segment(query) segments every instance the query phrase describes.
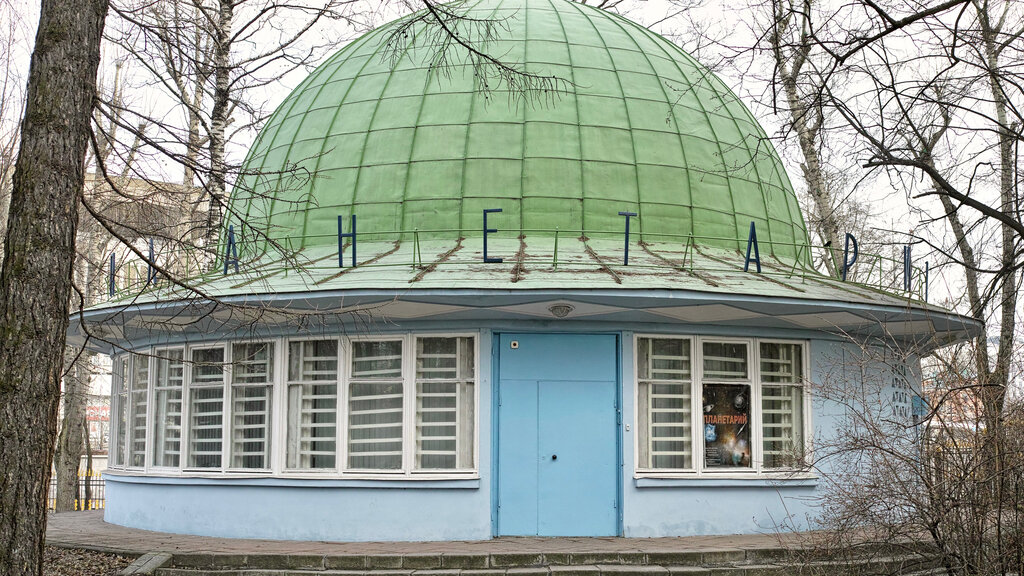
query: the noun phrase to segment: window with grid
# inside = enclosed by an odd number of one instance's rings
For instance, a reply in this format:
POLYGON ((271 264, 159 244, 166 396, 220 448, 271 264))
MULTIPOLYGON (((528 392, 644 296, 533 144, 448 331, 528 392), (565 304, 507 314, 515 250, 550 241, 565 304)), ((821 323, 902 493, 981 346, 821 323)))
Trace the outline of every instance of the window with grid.
POLYGON ((113 362, 112 387, 112 413, 114 417, 113 433, 115 438, 111 455, 111 464, 117 466, 124 466, 128 416, 128 406, 129 356, 123 355, 115 358, 113 362))
POLYGON ((147 422, 148 396, 149 356, 132 354, 132 375, 130 385, 130 394, 129 435, 128 446, 129 451, 128 466, 142 468, 145 464, 147 422))
POLYGON ((470 337, 429 337, 416 339, 416 451, 415 466, 417 470, 446 470, 471 469, 474 465, 475 383, 474 339, 470 337))
POLYGON ((152 465, 162 467, 179 467, 181 460, 182 404, 182 391, 184 380, 184 349, 172 349, 160 350, 155 353, 154 413, 152 465))
POLYGON ((402 469, 403 443, 403 342, 399 340, 382 340, 378 341, 353 341, 350 357, 350 377, 348 387, 348 467, 354 469, 377 470, 398 470, 402 469))
POLYGON ((231 410, 231 467, 241 469, 265 469, 270 467, 270 443, 271 393, 273 382, 273 344, 268 342, 236 344, 232 345, 231 410))
POLYGON ((338 388, 338 340, 289 342, 288 361, 287 467, 293 469, 332 469, 336 467, 336 451, 338 388))
POLYGON ((691 341, 687 339, 671 338, 640 338, 637 343, 638 349, 638 397, 639 467, 650 469, 689 469, 693 467, 692 425, 692 398, 691 341))
POLYGON ((761 342, 759 346, 762 414, 763 464, 764 468, 788 468, 797 467, 803 462, 803 413, 804 409, 802 380, 803 376, 803 345, 791 343, 761 342))
POLYGON ((749 383, 749 352, 747 342, 725 342, 703 341, 702 346, 702 375, 701 390, 702 396, 704 469, 727 468, 752 468, 751 407, 751 387, 749 383))
POLYGON ((189 384, 189 467, 198 468, 220 468, 222 464, 224 409, 224 348, 194 349, 190 351, 191 361, 191 376, 189 384))

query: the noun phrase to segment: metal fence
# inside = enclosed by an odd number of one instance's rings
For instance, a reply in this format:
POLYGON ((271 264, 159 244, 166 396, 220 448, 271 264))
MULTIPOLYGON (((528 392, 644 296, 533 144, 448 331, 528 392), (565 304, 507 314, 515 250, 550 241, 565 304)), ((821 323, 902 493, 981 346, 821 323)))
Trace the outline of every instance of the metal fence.
MULTIPOLYGON (((99 471, 84 472, 80 471, 78 477, 78 486, 73 510, 96 510, 105 508, 105 481, 99 471)), ((55 510, 56 502, 57 483, 55 477, 51 479, 47 504, 49 510, 55 510)))

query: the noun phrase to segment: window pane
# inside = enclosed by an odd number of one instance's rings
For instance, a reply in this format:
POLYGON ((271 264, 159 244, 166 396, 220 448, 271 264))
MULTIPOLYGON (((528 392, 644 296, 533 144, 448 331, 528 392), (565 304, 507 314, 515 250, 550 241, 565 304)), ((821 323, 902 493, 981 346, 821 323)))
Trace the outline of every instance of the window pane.
POLYGON ((745 385, 703 384, 702 400, 704 419, 704 464, 706 468, 751 467, 750 448, 750 387, 745 385))
POLYGON ((131 382, 130 431, 129 448, 130 452, 128 464, 133 467, 143 467, 145 463, 145 453, 147 424, 149 357, 140 355, 132 355, 133 372, 131 382))
POLYGON ((219 348, 191 350, 192 361, 190 389, 189 466, 196 468, 220 468, 222 463, 223 418, 224 400, 224 348, 219 348))
POLYGON ((475 402, 474 381, 475 371, 473 338, 417 338, 417 365, 416 469, 468 469, 474 467, 474 432, 475 402))
POLYGON ((791 344, 767 342, 761 342, 760 347, 760 373, 761 381, 767 383, 800 383, 802 379, 802 346, 798 344, 791 344))
POLYGON ((273 345, 267 342, 234 344, 232 348, 231 427, 231 468, 260 469, 269 468, 271 398, 270 392, 273 375, 273 345))
POLYGON ((402 465, 402 445, 403 387, 401 382, 370 382, 358 383, 354 382, 350 384, 349 419, 349 467, 360 469, 400 469, 402 465))
POLYGON ((718 342, 703 342, 703 360, 704 378, 715 380, 746 379, 748 374, 747 347, 746 343, 718 342))
POLYGON ((124 464, 124 458, 126 442, 128 415, 128 394, 127 387, 129 375, 129 357, 125 355, 117 357, 114 361, 112 409, 115 419, 114 430, 116 438, 111 456, 112 464, 120 466, 124 464))
POLYGON ((233 369, 232 378, 232 384, 248 384, 267 383, 272 380, 272 347, 271 343, 256 343, 234 344, 232 350, 232 365, 233 369))
POLYGON ((458 350, 459 338, 418 338, 417 343, 417 355, 416 359, 417 379, 454 379, 459 377, 458 370, 458 350))
POLYGON ((402 378, 402 341, 378 341, 374 342, 362 341, 353 343, 352 366, 351 374, 354 380, 371 379, 402 378))
POLYGON ((692 455, 690 341, 685 339, 660 339, 640 338, 638 342, 638 433, 639 467, 654 469, 689 469, 693 468, 692 455))
POLYGON ((337 381, 337 350, 338 344, 336 340, 324 340, 322 341, 310 341, 290 342, 289 347, 289 381, 314 381, 318 380, 337 381))
POLYGON ((764 464, 765 468, 797 467, 803 463, 803 390, 801 386, 781 385, 762 385, 762 417, 764 464))
POLYGON ((289 360, 287 466, 294 469, 330 469, 336 467, 337 399, 337 340, 292 342, 289 345, 289 360))
POLYGON ((194 387, 190 393, 190 430, 189 463, 190 467, 207 468, 221 468, 221 460, 223 424, 223 387, 210 387, 194 387))
POLYGON ((156 466, 169 467, 176 467, 180 465, 182 411, 182 389, 184 378, 184 353, 183 349, 157 351, 156 366, 154 429, 154 444, 152 464, 156 466))
POLYGON ((269 448, 270 386, 232 386, 232 457, 231 464, 232 468, 264 469, 269 467, 269 448))
POLYGON ((639 373, 641 379, 648 379, 689 381, 691 377, 690 342, 688 339, 655 339, 643 338, 638 341, 639 373))
POLYGON ((192 368, 191 381, 193 385, 214 384, 223 384, 224 366, 224 348, 194 349, 191 353, 193 363, 192 368))

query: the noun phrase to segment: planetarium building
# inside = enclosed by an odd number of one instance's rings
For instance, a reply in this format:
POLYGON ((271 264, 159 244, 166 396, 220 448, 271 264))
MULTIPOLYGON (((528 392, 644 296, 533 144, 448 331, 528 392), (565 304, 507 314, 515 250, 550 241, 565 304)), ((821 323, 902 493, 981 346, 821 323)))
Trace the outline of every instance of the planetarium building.
POLYGON ((194 293, 165 285, 116 296, 83 314, 93 333, 105 336, 113 362, 111 468, 106 472, 107 522, 152 530, 215 536, 325 540, 454 540, 510 535, 639 537, 759 532, 781 523, 807 528, 823 470, 815 464, 814 445, 841 426, 842 409, 814 393, 864 347, 902 349, 869 371, 903 392, 884 399, 909 418, 920 377, 916 354, 975 331, 968 320, 924 302, 921 277, 913 276, 914 295, 818 273, 798 201, 779 158, 755 118, 720 80, 675 45, 625 18, 566 0, 472 0, 453 8, 464 18, 455 30, 536 80, 524 93, 453 45, 447 61, 439 64, 430 15, 416 14, 373 31, 336 52, 285 99, 255 141, 229 205, 220 270, 193 280, 194 293))

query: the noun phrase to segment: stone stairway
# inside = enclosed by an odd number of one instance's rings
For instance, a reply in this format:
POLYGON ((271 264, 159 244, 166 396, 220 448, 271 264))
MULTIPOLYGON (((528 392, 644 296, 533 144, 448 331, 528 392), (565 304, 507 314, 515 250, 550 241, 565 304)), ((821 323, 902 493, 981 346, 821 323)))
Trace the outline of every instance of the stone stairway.
POLYGON ((398 554, 346 555, 272 554, 167 554, 142 556, 123 575, 187 576, 687 576, 838 575, 931 574, 936 565, 919 555, 893 557, 867 554, 852 560, 834 561, 809 561, 790 551, 766 548, 762 549, 709 549, 673 552, 588 553, 398 554))

